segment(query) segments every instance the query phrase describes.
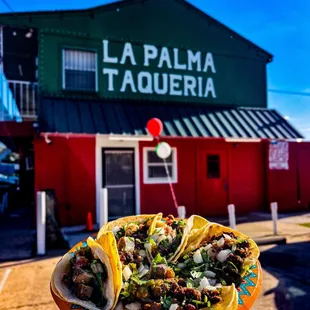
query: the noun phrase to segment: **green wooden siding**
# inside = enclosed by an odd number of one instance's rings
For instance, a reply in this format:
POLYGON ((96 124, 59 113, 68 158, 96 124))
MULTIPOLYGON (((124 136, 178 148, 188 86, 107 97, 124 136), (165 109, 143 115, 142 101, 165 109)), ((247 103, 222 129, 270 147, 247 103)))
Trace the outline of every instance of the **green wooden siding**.
MULTIPOLYGON (((266 64, 272 56, 222 26, 212 19, 180 0, 159 0, 137 1, 136 0, 101 7, 91 10, 72 12, 44 13, 12 15, 0 15, 0 24, 7 24, 34 27, 39 29, 39 83, 43 92, 57 96, 88 97, 114 99, 149 100, 195 103, 219 104, 231 104, 241 106, 266 107, 266 64), (122 93, 118 91, 112 92, 107 91, 107 76, 102 74, 103 66, 118 68, 121 76, 127 68, 132 70, 134 76, 140 71, 145 71, 145 67, 141 66, 142 58, 143 44, 152 44, 159 48, 164 46, 170 49, 176 48, 180 49, 180 57, 184 59, 186 50, 206 52, 212 52, 216 73, 189 72, 196 77, 201 76, 205 78, 212 77, 216 94, 216 99, 211 96, 207 98, 176 96, 162 96, 128 92, 122 93), (98 54, 98 94, 64 92, 62 88, 62 49, 66 47, 96 50, 98 54), (103 38, 109 40, 112 54, 120 55, 124 42, 131 42, 139 64, 135 67, 125 65, 121 67, 103 64, 103 53, 102 42, 103 38)), ((190 73, 174 70, 158 69, 155 64, 147 68, 149 72, 182 74, 190 73)), ((122 80, 118 79, 115 83, 115 89, 119 91, 122 80)))

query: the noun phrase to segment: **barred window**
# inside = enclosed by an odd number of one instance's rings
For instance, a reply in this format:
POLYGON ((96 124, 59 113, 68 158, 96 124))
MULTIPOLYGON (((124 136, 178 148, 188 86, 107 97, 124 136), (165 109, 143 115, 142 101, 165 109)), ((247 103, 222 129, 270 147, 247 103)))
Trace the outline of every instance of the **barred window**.
POLYGON ((94 52, 69 49, 63 49, 63 88, 67 90, 95 91, 97 91, 97 54, 94 52))

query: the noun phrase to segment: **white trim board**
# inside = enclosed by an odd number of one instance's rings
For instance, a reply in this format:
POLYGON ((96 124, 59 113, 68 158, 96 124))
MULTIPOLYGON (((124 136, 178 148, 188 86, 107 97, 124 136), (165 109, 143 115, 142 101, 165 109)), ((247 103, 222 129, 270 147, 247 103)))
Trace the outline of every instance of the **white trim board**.
POLYGON ((96 144, 95 157, 96 163, 95 167, 96 171, 96 222, 99 223, 101 209, 100 206, 100 193, 102 186, 102 148, 134 148, 134 155, 135 177, 135 198, 136 214, 140 214, 140 173, 139 150, 139 141, 119 141, 109 140, 108 136, 104 135, 96 135, 96 144))

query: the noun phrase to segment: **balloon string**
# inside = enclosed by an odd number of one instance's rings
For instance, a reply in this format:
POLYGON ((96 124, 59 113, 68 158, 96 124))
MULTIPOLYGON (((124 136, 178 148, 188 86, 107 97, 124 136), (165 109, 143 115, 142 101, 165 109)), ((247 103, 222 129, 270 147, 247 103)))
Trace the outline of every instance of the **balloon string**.
MULTIPOLYGON (((174 189, 172 183, 172 182, 169 171, 167 163, 165 159, 163 159, 165 169, 168 180, 169 185, 173 200, 174 204, 176 209, 178 210, 178 205, 174 189)), ((160 141, 159 137, 158 136, 154 138, 158 141, 156 142, 159 143, 160 141)))
POLYGON ((176 209, 178 210, 178 205, 176 197, 172 183, 172 182, 169 171, 167 164, 165 159, 163 159, 166 172, 170 189, 172 196, 174 204, 176 209))

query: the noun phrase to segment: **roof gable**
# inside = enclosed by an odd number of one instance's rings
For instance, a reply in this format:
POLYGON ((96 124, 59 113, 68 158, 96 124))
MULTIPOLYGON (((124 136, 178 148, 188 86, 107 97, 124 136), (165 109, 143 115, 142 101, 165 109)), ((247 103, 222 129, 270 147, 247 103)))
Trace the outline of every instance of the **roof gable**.
MULTIPOLYGON (((48 15, 63 16, 66 14, 73 15, 101 13, 107 12, 112 10, 125 8, 131 6, 135 4, 139 4, 143 5, 147 2, 156 2, 156 4, 160 4, 161 0, 122 0, 120 1, 114 1, 110 3, 86 9, 66 10, 46 11, 28 12, 12 13, 8 13, 0 14, 0 21, 6 17, 14 17, 14 19, 18 19, 18 17, 24 17, 28 18, 32 16, 44 15, 48 15)), ((183 6, 188 11, 196 15, 204 20, 208 24, 227 34, 231 39, 240 41, 249 48, 250 47, 256 50, 258 57, 265 59, 266 63, 272 61, 272 55, 252 42, 245 38, 240 35, 231 29, 210 16, 185 0, 164 0, 164 4, 168 5, 173 2, 174 3, 183 6)))

